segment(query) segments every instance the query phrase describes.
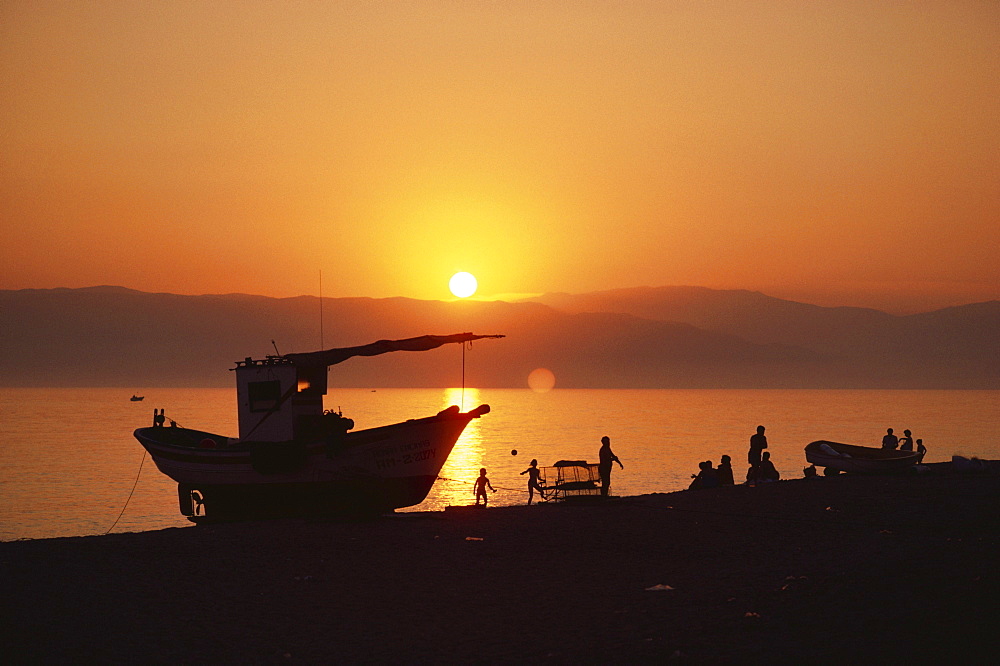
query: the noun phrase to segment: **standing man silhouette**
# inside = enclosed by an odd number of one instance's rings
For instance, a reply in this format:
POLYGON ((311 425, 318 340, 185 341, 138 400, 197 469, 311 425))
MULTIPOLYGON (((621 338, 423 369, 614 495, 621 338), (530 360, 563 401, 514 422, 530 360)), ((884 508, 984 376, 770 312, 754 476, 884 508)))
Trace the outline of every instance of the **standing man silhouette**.
POLYGON ((767 440, 764 434, 765 430, 765 426, 758 425, 755 434, 750 437, 750 447, 748 453, 748 462, 751 468, 747 479, 757 482, 763 450, 767 448, 767 440))
POLYGON ((601 481, 601 495, 606 497, 609 493, 611 482, 611 477, 612 463, 617 462, 622 469, 625 467, 611 449, 609 437, 605 436, 601 439, 602 445, 599 451, 599 473, 601 481))

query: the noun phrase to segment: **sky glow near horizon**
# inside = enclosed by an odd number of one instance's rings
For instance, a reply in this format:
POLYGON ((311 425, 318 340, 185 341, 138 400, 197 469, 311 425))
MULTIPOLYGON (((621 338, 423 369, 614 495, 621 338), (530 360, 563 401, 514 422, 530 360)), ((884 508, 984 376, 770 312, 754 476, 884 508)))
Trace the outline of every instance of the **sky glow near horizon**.
POLYGON ((447 299, 449 275, 465 269, 479 278, 479 299, 503 293, 581 292, 634 286, 681 285, 748 289, 824 305, 862 305, 907 312, 1000 297, 1000 4, 972 2, 603 3, 343 2, 332 3, 248 3, 7 2, 0 6, 0 218, 0 289, 109 285, 179 293, 316 294, 321 270, 324 295, 447 299))

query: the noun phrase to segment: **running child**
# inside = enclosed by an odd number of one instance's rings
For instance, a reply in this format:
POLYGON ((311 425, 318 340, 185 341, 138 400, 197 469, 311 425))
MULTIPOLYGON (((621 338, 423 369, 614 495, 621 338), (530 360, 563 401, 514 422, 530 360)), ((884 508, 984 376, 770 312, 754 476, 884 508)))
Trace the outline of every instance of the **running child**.
POLYGON ((539 483, 540 470, 537 467, 537 460, 532 458, 529 468, 519 474, 529 474, 528 485, 528 492, 529 494, 528 505, 531 505, 533 499, 533 495, 536 490, 542 499, 546 499, 544 492, 539 483))

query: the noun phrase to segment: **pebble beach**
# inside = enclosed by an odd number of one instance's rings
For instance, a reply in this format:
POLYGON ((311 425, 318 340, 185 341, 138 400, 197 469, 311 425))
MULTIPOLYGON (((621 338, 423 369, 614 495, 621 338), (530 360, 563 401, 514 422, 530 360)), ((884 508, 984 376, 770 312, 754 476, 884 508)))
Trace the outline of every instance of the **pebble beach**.
POLYGON ((302 518, 218 524, 145 532, 0 543, 4 635, 0 648, 3 663, 309 664, 314 663, 841 663, 984 662, 996 657, 1000 538, 1000 476, 994 472, 957 473, 946 463, 927 466, 926 473, 887 477, 838 476, 664 494, 498 508, 455 507, 439 512, 393 514, 369 520, 302 518))

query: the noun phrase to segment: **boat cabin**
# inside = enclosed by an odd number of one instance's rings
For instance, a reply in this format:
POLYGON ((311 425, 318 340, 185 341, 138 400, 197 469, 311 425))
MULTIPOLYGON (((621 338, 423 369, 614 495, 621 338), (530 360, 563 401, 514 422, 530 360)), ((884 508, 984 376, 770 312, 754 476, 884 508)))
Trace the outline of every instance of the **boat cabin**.
POLYGON ((311 438, 324 428, 323 396, 327 393, 327 366, 298 366, 283 357, 269 356, 261 360, 248 357, 234 368, 236 373, 240 440, 277 442, 311 438))
POLYGON ((334 443, 355 425, 353 421, 337 412, 323 410, 323 396, 327 391, 327 368, 357 356, 373 356, 396 351, 426 351, 451 343, 466 343, 483 338, 502 338, 504 335, 477 335, 470 332, 444 336, 429 335, 399 340, 380 340, 366 345, 276 356, 268 356, 261 360, 248 357, 236 366, 240 441, 258 442, 312 441, 319 439, 334 443))

